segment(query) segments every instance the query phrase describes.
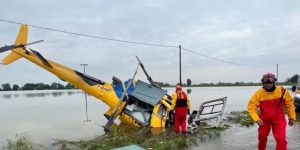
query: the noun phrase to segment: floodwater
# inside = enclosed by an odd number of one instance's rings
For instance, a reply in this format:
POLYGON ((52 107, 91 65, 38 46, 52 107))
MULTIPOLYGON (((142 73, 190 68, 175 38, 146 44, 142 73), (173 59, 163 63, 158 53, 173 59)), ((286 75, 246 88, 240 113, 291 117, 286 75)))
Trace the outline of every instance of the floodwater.
POLYGON ((10 139, 14 140, 20 137, 24 136, 34 143, 41 143, 46 145, 50 145, 53 139, 63 139, 70 140, 90 138, 104 133, 101 126, 105 120, 103 113, 109 108, 103 103, 90 95, 87 99, 88 109, 88 118, 91 122, 86 122, 87 118, 86 116, 85 101, 84 95, 81 90, 63 90, 51 91, 45 90, 47 91, 22 91, 0 92, 0 118, 1 122, 0 133, 0 144, 3 145, 6 143, 6 139, 10 139))
MULTIPOLYGON (((0 148, 5 145, 7 139, 15 139, 19 137, 24 136, 34 143, 39 143, 45 145, 51 145, 52 139, 64 139, 68 140, 87 139, 103 134, 104 132, 101 126, 105 124, 106 120, 103 114, 109 109, 105 104, 92 96, 88 96, 87 100, 88 108, 88 120, 86 114, 86 110, 84 94, 81 90, 61 90, 53 91, 47 90, 45 91, 22 91, 0 92, 0 118, 1 122, 0 131, 0 148)), ((202 102, 222 97, 228 97, 225 112, 246 110, 248 101, 252 94, 260 87, 198 87, 191 88, 192 92, 190 95, 192 110, 197 109, 202 102)), ((257 125, 249 128, 237 125, 233 125, 228 129, 224 131, 219 135, 214 136, 207 140, 199 140, 199 144, 191 149, 198 150, 196 149, 204 150, 209 149, 213 150, 256 149, 257 139, 257 125)), ((288 150, 296 150, 300 149, 300 122, 297 122, 293 127, 287 127, 288 150)), ((268 145, 268 149, 275 149, 276 143, 270 133, 268 145)), ((171 95, 173 88, 166 88, 171 95)), ((299 113, 298 120, 300 120, 299 113)))

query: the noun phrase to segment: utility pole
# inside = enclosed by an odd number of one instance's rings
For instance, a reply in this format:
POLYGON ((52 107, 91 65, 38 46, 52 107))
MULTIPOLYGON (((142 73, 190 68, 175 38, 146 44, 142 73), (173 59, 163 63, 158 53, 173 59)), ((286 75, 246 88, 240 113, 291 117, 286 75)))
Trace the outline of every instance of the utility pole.
MULTIPOLYGON (((84 91, 85 97, 86 111, 86 120, 83 121, 87 122, 92 121, 88 119, 88 112, 87 99, 87 93, 85 92, 84 91)), ((83 66, 84 72, 84 76, 85 74, 85 67, 89 64, 81 64, 79 65, 83 66)))
POLYGON ((180 86, 182 86, 182 82, 181 73, 181 45, 179 45, 179 82, 180 86))

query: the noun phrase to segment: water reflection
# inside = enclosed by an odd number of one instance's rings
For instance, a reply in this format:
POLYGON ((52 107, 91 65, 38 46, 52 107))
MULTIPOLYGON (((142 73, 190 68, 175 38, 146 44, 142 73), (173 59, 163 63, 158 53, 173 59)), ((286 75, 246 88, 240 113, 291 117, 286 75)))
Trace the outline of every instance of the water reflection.
POLYGON ((55 92, 51 93, 53 95, 51 96, 58 97, 56 96, 61 96, 65 93, 63 92, 55 92))
POLYGON ((66 93, 70 96, 76 93, 75 91, 67 91, 66 93))
POLYGON ((46 95, 50 95, 50 93, 27 93, 22 95, 24 95, 24 96, 28 98, 39 97, 45 97, 46 95))
POLYGON ((160 135, 164 130, 164 128, 150 128, 150 133, 153 135, 160 135))
POLYGON ((4 94, 3 97, 5 99, 10 99, 12 96, 12 94, 4 94))
POLYGON ((187 93, 190 94, 191 94, 192 90, 193 89, 188 88, 190 89, 187 89, 187 93))

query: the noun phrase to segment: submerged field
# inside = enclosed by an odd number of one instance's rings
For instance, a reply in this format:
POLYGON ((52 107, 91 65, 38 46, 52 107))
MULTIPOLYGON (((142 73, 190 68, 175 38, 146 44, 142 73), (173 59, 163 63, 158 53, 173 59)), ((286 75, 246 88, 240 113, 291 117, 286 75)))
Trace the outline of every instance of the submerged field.
MULTIPOLYGON (((104 133, 102 127, 107 121, 103 115, 108 109, 106 105, 93 97, 88 96, 88 116, 91 122, 85 122, 86 118, 84 95, 81 91, 76 90, 44 91, 34 91, 0 92, 0 116, 1 120, 0 137, 0 149, 39 150, 50 149, 109 149, 128 145, 132 144, 136 144, 146 149, 189 149, 193 150, 204 149, 216 150, 220 149, 224 150, 241 149, 256 149, 257 145, 257 125, 253 123, 251 119, 247 118, 247 112, 243 112, 247 107, 248 100, 258 87, 216 87, 204 88, 198 87, 192 89, 193 91, 190 95, 192 106, 192 110, 197 110, 202 102, 220 97, 228 96, 228 100, 225 111, 226 114, 222 129, 204 129, 200 128, 196 134, 178 135, 174 134, 170 128, 165 129, 158 135, 159 131, 144 130, 140 131, 134 130, 125 126, 121 128, 117 128, 112 132, 108 134, 104 133)), ((300 114, 297 114, 297 123, 291 127, 287 127, 288 150, 300 150, 300 114)), ((268 145, 268 149, 275 149, 276 143, 273 137, 270 135, 268 145)), ((173 91, 173 88, 166 90, 173 91)))
MULTIPOLYGON (((161 129, 137 129, 130 126, 125 125, 121 125, 117 127, 112 128, 111 132, 105 134, 95 138, 88 140, 69 141, 65 140, 55 140, 51 145, 53 149, 67 150, 82 149, 96 150, 100 149, 103 150, 107 150, 124 146, 135 144, 146 149, 161 150, 185 149, 189 149, 197 146, 200 142, 211 141, 219 137, 222 132, 227 129, 230 128, 230 124, 234 123, 249 126, 245 124, 244 120, 249 120, 249 117, 245 111, 241 112, 236 112, 232 113, 221 123, 220 127, 216 128, 206 128, 206 124, 200 124, 198 128, 195 133, 191 134, 175 134, 172 128, 161 129)), ((36 145, 24 137, 22 137, 15 141, 9 140, 6 149, 17 149, 21 150, 38 149, 44 149, 43 145, 36 145)))

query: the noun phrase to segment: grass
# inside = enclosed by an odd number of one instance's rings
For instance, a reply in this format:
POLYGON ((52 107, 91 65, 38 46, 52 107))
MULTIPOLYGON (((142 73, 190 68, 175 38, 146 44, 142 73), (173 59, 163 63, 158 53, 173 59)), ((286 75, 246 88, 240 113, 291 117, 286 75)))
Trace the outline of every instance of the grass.
POLYGON ((70 141, 62 140, 57 141, 54 146, 61 150, 85 149, 92 150, 109 150, 111 149, 134 144, 139 145, 139 146, 149 150, 184 150, 196 145, 199 143, 199 140, 206 141, 214 139, 218 137, 221 133, 221 132, 229 127, 228 125, 224 125, 219 128, 205 129, 201 127, 197 129, 196 133, 190 134, 178 134, 174 133, 173 129, 169 129, 171 128, 161 130, 162 133, 156 134, 152 131, 147 129, 143 130, 139 130, 131 127, 132 126, 121 125, 121 127, 115 128, 113 131, 101 136, 95 138, 91 140, 70 141))
MULTIPOLYGON (((111 132, 105 134, 94 138, 89 140, 68 141, 66 140, 56 140, 52 145, 52 149, 67 150, 79 150, 83 149, 90 150, 108 150, 116 148, 130 145, 134 144, 144 148, 148 150, 182 150, 189 149, 196 146, 200 143, 214 140, 221 137, 220 136, 222 132, 230 127, 229 124, 232 123, 236 123, 248 127, 253 125, 254 123, 249 115, 247 111, 241 111, 237 112, 231 112, 227 118, 226 122, 222 121, 220 126, 217 128, 207 128, 206 123, 201 123, 193 134, 175 134, 173 128, 159 129, 144 129, 140 130, 131 126, 125 125, 121 125, 112 129, 111 132)), ((13 150, 21 150, 44 149, 41 145, 36 145, 32 144, 29 140, 24 137, 21 137, 15 141, 11 140, 7 140, 7 145, 4 149, 13 150)))
POLYGON ((7 147, 5 147, 6 149, 11 150, 32 150, 33 146, 33 144, 27 139, 23 136, 19 138, 15 141, 11 140, 7 140, 7 147))
MULTIPOLYGON (((52 149, 67 150, 79 150, 83 149, 94 150, 108 150, 124 146, 135 144, 148 150, 183 150, 188 149, 199 144, 199 141, 210 141, 215 139, 219 137, 222 131, 229 128, 229 125, 223 124, 217 128, 213 128, 207 129, 203 124, 192 134, 177 134, 170 128, 165 129, 149 130, 150 129, 139 130, 136 128, 132 128, 132 126, 122 125, 108 133, 90 140, 69 141, 65 140, 56 140, 52 145, 52 149)), ((22 136, 15 140, 7 140, 7 146, 3 149, 12 150, 27 150, 44 149, 48 149, 41 145, 36 145, 31 142, 26 137, 22 136)))
POLYGON ((227 117, 228 121, 231 122, 238 124, 241 124, 239 125, 249 127, 254 125, 254 122, 247 111, 235 111, 237 112, 232 112, 231 111, 230 116, 227 117))
POLYGON ((36 144, 34 143, 29 139, 24 136, 16 135, 15 140, 7 139, 7 144, 4 146, 0 146, 0 150, 40 150, 49 149, 49 147, 44 146, 46 145, 36 144))

